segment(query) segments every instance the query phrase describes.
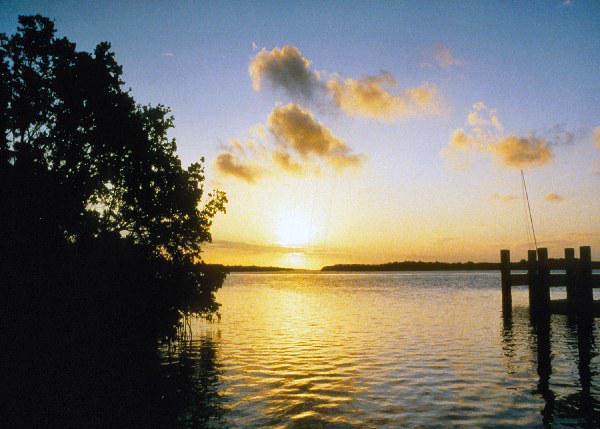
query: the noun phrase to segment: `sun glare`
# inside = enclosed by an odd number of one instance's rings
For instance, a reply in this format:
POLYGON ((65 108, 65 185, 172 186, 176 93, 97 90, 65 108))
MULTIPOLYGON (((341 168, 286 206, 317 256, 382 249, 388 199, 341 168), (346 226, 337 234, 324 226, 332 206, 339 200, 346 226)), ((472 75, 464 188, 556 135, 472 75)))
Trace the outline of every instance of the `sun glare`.
POLYGON ((288 213, 288 214, 280 218, 276 228, 277 243, 283 246, 302 246, 311 242, 315 237, 315 228, 308 218, 299 213, 288 213))

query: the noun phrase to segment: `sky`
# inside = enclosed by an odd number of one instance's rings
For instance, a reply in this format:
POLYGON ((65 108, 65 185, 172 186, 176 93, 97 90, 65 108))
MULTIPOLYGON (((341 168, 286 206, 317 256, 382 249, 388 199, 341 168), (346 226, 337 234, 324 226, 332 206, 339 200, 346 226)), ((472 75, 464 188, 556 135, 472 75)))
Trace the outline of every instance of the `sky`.
POLYGON ((524 258, 532 243, 522 191, 521 169, 525 176, 538 245, 548 247, 550 257, 562 257, 564 248, 591 244, 593 257, 600 260, 600 3, 596 1, 467 2, 429 1, 399 2, 195 2, 191 1, 37 2, 0 0, 0 32, 14 34, 18 15, 39 13, 54 19, 59 36, 65 36, 89 52, 100 41, 109 41, 123 70, 125 83, 140 104, 165 104, 172 109, 179 155, 185 165, 205 157, 207 187, 225 190, 229 200, 226 214, 218 214, 212 227, 213 243, 204 247, 203 259, 211 263, 284 266, 314 269, 336 263, 379 263, 404 260, 497 261, 502 248, 510 249, 514 259, 524 258))

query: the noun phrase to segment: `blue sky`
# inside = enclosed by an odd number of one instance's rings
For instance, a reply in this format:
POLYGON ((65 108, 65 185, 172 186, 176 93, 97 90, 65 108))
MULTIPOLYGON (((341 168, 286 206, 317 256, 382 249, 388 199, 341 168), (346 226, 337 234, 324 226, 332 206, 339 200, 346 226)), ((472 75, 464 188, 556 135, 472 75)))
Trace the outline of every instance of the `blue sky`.
POLYGON ((289 261, 289 253, 299 255, 297 265, 315 267, 322 263, 346 260, 372 262, 413 257, 423 259, 495 259, 497 246, 515 246, 517 252, 524 252, 521 205, 499 200, 498 195, 519 196, 518 169, 499 167, 485 150, 469 149, 470 168, 457 171, 443 153, 456 129, 470 130, 466 117, 480 100, 500 118, 503 136, 538 136, 552 144, 553 161, 527 171, 542 239, 557 246, 591 244, 600 249, 600 203, 595 190, 600 183, 600 150, 594 146, 593 130, 600 125, 600 2, 572 1, 524 2, 296 2, 285 4, 278 2, 54 2, 0 1, 0 32, 14 33, 18 15, 39 13, 55 20, 58 33, 76 41, 80 49, 91 50, 98 41, 109 40, 123 68, 126 83, 140 103, 161 103, 173 108, 179 152, 185 164, 206 156, 210 183, 226 189, 232 202, 229 213, 215 223, 215 241, 224 243, 217 251, 208 249, 206 259, 250 263, 289 261), (290 102, 299 104, 366 161, 359 171, 303 178, 273 175, 252 185, 218 173, 213 163, 233 137, 245 141, 256 124, 266 124, 271 111, 290 102), (412 115, 391 120, 374 119, 292 97, 279 87, 254 90, 247 69, 259 52, 287 45, 296 47, 324 81, 332 76, 358 80, 387 73, 395 78, 396 90, 427 85, 435 88, 439 105, 435 114, 412 115), (274 203, 283 205, 294 194, 294 205, 312 214, 292 224, 302 229, 302 222, 318 223, 334 237, 326 244, 316 239, 290 251, 253 219, 267 219, 274 203), (553 144, 557 133, 571 136, 569 144, 553 144), (368 238, 375 243, 356 253, 354 245, 368 238), (553 192, 563 198, 553 205, 543 198, 553 192), (451 57, 446 63, 435 57, 443 48, 451 57), (371 224, 381 225, 382 231, 392 231, 390 240, 376 230, 371 224), (481 246, 481 241, 491 242, 489 248, 481 246))

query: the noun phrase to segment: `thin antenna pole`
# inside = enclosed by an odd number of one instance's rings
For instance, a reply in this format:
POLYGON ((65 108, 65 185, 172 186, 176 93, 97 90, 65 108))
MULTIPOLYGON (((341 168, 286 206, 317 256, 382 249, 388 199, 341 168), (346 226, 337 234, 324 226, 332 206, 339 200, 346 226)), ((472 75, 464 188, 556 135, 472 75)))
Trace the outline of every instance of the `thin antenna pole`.
POLYGON ((525 193, 525 190, 523 186, 523 182, 522 180, 521 187, 521 197, 523 213, 525 216, 525 225, 527 238, 529 249, 533 248, 533 240, 530 227, 528 211, 527 206, 527 201, 525 193))
POLYGON ((535 231, 532 216, 530 204, 528 196, 524 174, 523 170, 521 168, 521 174, 523 186, 524 187, 527 204, 529 215, 529 219, 530 219, 533 236, 535 248, 537 252, 537 248, 538 249, 535 231))

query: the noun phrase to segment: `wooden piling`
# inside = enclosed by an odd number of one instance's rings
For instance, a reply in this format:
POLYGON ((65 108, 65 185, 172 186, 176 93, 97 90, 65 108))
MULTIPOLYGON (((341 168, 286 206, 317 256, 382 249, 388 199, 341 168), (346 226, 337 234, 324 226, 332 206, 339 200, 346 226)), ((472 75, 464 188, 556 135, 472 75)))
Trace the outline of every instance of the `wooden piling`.
POLYGON ((507 310, 511 309, 512 305, 511 284, 510 252, 510 251, 505 249, 500 251, 501 267, 502 298, 503 309, 507 310))
POLYGON ((541 312, 549 312, 550 306, 550 273, 547 248, 538 248, 538 277, 537 288, 538 298, 537 296, 538 310, 541 312))
POLYGON ((593 290, 594 286, 600 288, 600 276, 592 273, 591 249, 589 246, 581 246, 580 251, 580 259, 575 259, 575 249, 566 247, 564 263, 555 260, 553 267, 557 269, 564 269, 566 274, 550 273, 550 264, 547 247, 528 251, 527 274, 511 274, 510 251, 505 249, 500 251, 500 262, 502 293, 503 313, 510 313, 512 305, 512 286, 528 285, 529 303, 532 320, 537 323, 545 317, 553 313, 576 315, 578 320, 583 316, 589 316, 594 317, 600 315, 600 301, 594 301, 593 290), (551 300, 550 287, 566 287, 567 299, 551 300))
POLYGON ((591 250, 590 246, 582 246, 580 249, 580 258, 578 266, 577 280, 576 287, 578 300, 577 305, 578 311, 585 314, 591 313, 593 305, 592 267, 591 260, 591 250))
POLYGON ((564 248, 565 256, 566 288, 568 308, 571 311, 576 308, 576 293, 575 289, 576 285, 576 271, 575 256, 575 252, 574 248, 564 248))
POLYGON ((529 294, 529 307, 531 312, 534 312, 537 306, 536 302, 537 292, 537 282, 538 284, 537 275, 537 255, 535 250, 528 250, 528 260, 527 264, 528 272, 528 282, 529 286, 528 290, 529 294))

